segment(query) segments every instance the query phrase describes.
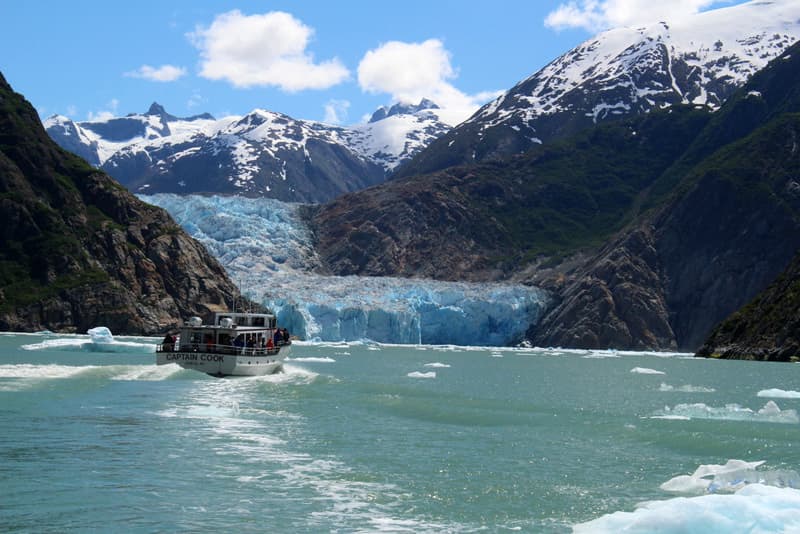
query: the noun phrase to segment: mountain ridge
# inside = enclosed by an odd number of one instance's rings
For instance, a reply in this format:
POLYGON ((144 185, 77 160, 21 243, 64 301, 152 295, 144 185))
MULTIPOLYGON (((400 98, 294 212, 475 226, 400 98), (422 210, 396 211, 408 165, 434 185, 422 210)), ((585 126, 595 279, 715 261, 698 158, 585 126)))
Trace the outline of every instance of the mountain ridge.
POLYGON ((181 119, 172 115, 155 102, 146 113, 97 121, 75 122, 63 116, 54 116, 44 120, 47 131, 57 143, 110 174, 134 192, 151 194, 160 192, 242 194, 248 196, 265 196, 286 201, 319 202, 384 181, 395 166, 414 155, 431 141, 451 128, 437 116, 438 105, 424 98, 418 105, 397 104, 389 109, 380 108, 368 124, 345 127, 295 119, 283 114, 258 108, 241 117, 235 116, 216 119, 208 113, 181 119))
POLYGON ((676 104, 692 104, 716 109, 755 72, 800 38, 800 6, 789 1, 752 2, 700 13, 680 23, 658 23, 638 28, 620 28, 607 31, 591 38, 553 61, 477 111, 474 115, 435 141, 426 149, 397 169, 395 176, 423 174, 451 166, 491 159, 502 159, 542 143, 573 134, 604 120, 613 120, 676 104))
POLYGON ((76 156, 58 147, 47 135, 33 107, 8 84, 0 72, 0 215, 4 223, 0 235, 0 330, 83 332, 101 324, 120 334, 160 334, 190 316, 225 309, 238 292, 216 260, 173 221, 165 211, 142 202, 115 181, 76 156))

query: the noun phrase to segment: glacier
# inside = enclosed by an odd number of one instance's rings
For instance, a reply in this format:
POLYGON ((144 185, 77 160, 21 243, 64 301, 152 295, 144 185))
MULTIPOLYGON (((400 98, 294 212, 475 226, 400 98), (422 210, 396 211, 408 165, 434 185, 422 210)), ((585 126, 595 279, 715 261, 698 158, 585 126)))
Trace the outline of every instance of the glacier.
POLYGON ((321 341, 352 341, 367 340, 381 343, 502 346, 518 343, 530 325, 538 322, 550 303, 550 294, 541 288, 509 283, 469 283, 387 277, 327 276, 315 273, 322 264, 314 251, 313 236, 299 214, 301 205, 271 199, 234 196, 215 196, 159 194, 138 196, 144 201, 166 209, 189 234, 202 243, 220 262, 245 295, 273 310, 279 323, 301 339, 321 341))

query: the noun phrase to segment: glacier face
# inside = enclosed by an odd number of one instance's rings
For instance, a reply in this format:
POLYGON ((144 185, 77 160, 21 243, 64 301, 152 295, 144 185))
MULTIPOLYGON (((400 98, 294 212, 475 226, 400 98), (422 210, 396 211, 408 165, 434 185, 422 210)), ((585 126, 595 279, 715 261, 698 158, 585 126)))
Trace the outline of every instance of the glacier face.
POLYGON ((140 197, 144 201, 165 208, 187 232, 204 244, 221 263, 246 295, 274 310, 280 324, 302 339, 329 341, 371 340, 376 342, 501 346, 518 342, 530 325, 539 321, 549 303, 548 293, 542 289, 516 284, 481 284, 398 278, 346 277, 322 276, 311 271, 321 264, 314 251, 312 235, 298 214, 300 205, 262 198, 160 194, 140 197))

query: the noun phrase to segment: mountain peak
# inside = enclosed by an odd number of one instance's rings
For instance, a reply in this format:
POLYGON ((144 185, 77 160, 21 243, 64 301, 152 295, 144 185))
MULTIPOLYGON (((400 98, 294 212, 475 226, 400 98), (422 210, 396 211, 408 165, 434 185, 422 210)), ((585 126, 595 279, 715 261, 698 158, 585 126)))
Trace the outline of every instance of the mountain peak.
POLYGON ((203 119, 204 120, 215 120, 214 116, 209 113, 203 113, 198 115, 194 115, 189 117, 181 118, 169 114, 163 106, 157 102, 153 102, 148 110, 144 115, 147 116, 154 116, 163 118, 166 122, 172 122, 181 120, 190 121, 203 119))
POLYGON ((370 119, 370 123, 376 122, 395 115, 410 114, 418 113, 420 111, 428 109, 440 109, 439 106, 432 101, 426 98, 422 98, 419 104, 415 105, 414 104, 400 103, 395 104, 387 110, 386 107, 382 106, 375 111, 370 119))
POLYGON ((150 107, 146 113, 146 115, 158 115, 158 116, 167 114, 165 108, 161 105, 156 102, 153 102, 150 107))
POLYGON ((800 1, 753 1, 703 12, 678 20, 648 24, 641 27, 618 27, 601 33, 576 46, 483 107, 438 142, 420 153, 399 171, 399 176, 429 173, 451 165, 472 163, 485 159, 503 159, 525 151, 534 146, 576 133, 603 121, 620 119, 679 104, 686 104, 717 109, 756 72, 800 38, 800 1))

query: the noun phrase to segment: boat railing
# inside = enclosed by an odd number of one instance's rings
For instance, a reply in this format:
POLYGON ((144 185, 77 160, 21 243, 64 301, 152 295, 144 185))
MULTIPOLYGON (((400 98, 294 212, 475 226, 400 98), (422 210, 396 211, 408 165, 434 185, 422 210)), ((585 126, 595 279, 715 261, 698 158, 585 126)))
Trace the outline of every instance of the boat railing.
POLYGON ((247 355, 273 355, 277 354, 282 346, 291 345, 291 340, 279 342, 277 346, 268 347, 241 346, 221 344, 205 343, 183 343, 177 342, 173 344, 163 343, 156 346, 156 353, 171 352, 198 352, 218 354, 247 355))

